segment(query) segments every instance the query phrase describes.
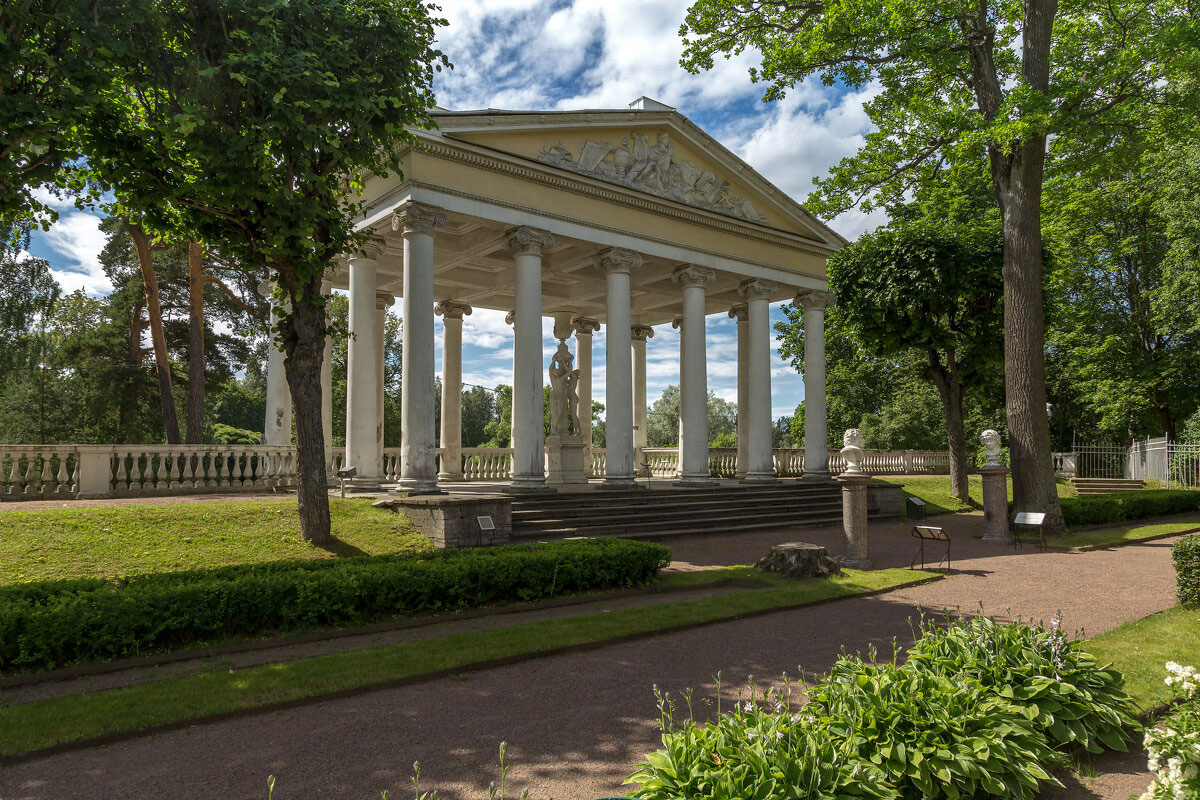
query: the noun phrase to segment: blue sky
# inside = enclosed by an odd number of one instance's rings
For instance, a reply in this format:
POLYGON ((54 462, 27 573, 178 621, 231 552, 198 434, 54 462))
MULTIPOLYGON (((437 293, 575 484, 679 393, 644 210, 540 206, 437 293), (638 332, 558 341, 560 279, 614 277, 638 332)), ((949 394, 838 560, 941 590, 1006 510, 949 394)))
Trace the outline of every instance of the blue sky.
MULTIPOLYGON (((717 64, 711 72, 694 77, 678 66, 681 49, 678 30, 688 7, 684 0, 442 0, 442 14, 451 24, 441 32, 440 46, 456 67, 438 79, 438 104, 452 109, 495 108, 527 109, 622 108, 642 94, 675 107, 723 143, 781 189, 802 202, 812 186, 812 179, 857 150, 870 126, 862 105, 875 90, 854 91, 810 82, 793 90, 785 100, 768 105, 761 102, 761 88, 749 83, 750 52, 717 64)), ((49 260, 56 277, 68 292, 79 289, 98 296, 110 290, 97 261, 104 240, 96 216, 64 207, 59 223, 48 233, 36 235, 30 252, 49 260)), ((512 335, 501 313, 478 310, 464 322, 464 381, 488 386, 511 381, 512 335)), ((728 400, 736 399, 736 323, 722 314, 707 318, 709 388, 728 400)), ((648 394, 651 403, 667 385, 678 382, 678 333, 662 325, 648 344, 648 394)), ((803 396, 802 379, 774 353, 772 376, 773 415, 789 415, 803 396)), ((851 211, 829 224, 850 240, 885 220, 851 211)), ((604 331, 594 338, 594 396, 604 403, 604 331)), ((544 350, 548 359, 555 345, 546 319, 544 350)), ((441 326, 437 325, 439 371, 441 326)), ((775 306, 771 321, 783 318, 775 306)))

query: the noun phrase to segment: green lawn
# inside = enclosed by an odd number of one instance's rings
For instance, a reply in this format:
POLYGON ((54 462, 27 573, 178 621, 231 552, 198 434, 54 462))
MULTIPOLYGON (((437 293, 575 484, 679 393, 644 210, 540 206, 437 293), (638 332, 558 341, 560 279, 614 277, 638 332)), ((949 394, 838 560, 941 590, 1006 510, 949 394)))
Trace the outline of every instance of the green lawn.
POLYGON ((752 572, 747 566, 667 578, 665 583, 683 586, 734 578, 750 578, 766 586, 709 597, 462 633, 249 668, 208 672, 128 687, 0 707, 0 755, 14 755, 65 743, 184 722, 214 715, 436 675, 454 674, 493 660, 533 658, 567 648, 647 636, 671 630, 886 589, 916 581, 934 580, 942 577, 931 573, 897 569, 868 572, 846 571, 844 576, 826 579, 784 579, 752 572))
POLYGON ((320 559, 363 554, 378 555, 425 549, 431 546, 425 538, 411 529, 403 516, 371 507, 369 499, 330 499, 334 544, 322 548, 302 541, 295 497, 272 500, 138 506, 85 507, 34 511, 0 511, 0 585, 34 581, 139 574, 294 559, 320 559))
POLYGON ((1049 541, 1053 549, 1091 548, 1123 544, 1172 535, 1200 531, 1200 517, 1189 520, 1131 527, 1119 529, 1086 530, 1067 534, 1049 541))
MULTIPOLYGON (((981 476, 977 474, 968 475, 968 489, 972 504, 964 503, 952 495, 950 487, 950 477, 946 475, 933 475, 877 476, 876 479, 899 485, 903 488, 906 497, 914 496, 926 502, 926 512, 928 516, 952 513, 968 513, 982 510, 982 491, 981 476)), ((1059 497, 1067 497, 1076 495, 1073 488, 1068 482, 1058 482, 1059 497)), ((1008 499, 1012 500, 1012 485, 1010 476, 1007 480, 1008 488, 1008 499)))
POLYGON ((1200 666, 1200 610, 1189 610, 1177 607, 1127 624, 1089 640, 1086 649, 1103 662, 1110 662, 1125 675, 1126 689, 1144 709, 1151 710, 1171 700, 1174 696, 1172 690, 1164 684, 1166 661, 1172 660, 1187 665, 1200 666))

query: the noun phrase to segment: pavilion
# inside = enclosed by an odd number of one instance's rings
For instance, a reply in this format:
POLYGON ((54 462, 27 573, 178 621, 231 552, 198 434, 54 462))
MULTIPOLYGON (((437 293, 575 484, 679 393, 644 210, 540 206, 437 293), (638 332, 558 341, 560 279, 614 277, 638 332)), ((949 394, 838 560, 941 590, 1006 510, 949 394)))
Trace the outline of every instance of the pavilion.
MULTIPOLYGON (((442 390, 450 397, 461 394, 463 316, 476 307, 507 311, 514 327, 512 487, 534 490, 547 486, 543 415, 542 316, 552 317, 560 343, 573 336, 579 408, 591 409, 592 334, 603 326, 606 333, 606 447, 603 486, 630 487, 646 433, 646 340, 655 324, 673 323, 680 330, 681 436, 678 478, 699 485, 709 480, 705 315, 727 313, 738 320, 738 477, 748 481, 773 481, 769 303, 790 300, 803 307, 806 331, 804 477, 828 478, 823 317, 827 303, 826 259, 846 241, 673 108, 643 97, 626 109, 569 111, 435 110, 436 130, 415 132, 419 144, 402 153, 403 176, 369 177, 363 191, 367 211, 356 225, 372 238, 362 252, 349 255, 328 277, 324 290, 348 289, 351 304, 345 463, 357 467, 356 488, 379 491, 383 474, 383 324, 387 307, 401 297, 403 318, 402 433, 398 473, 400 490, 420 494, 461 478, 461 403, 442 403, 441 445, 434 441, 436 315, 444 327, 442 390)), ((280 354, 274 352, 268 366, 267 445, 290 442, 290 404, 280 354)), ((326 446, 332 446, 329 347, 323 377, 326 446)), ((590 413, 580 414, 581 440, 591 444, 590 413)))

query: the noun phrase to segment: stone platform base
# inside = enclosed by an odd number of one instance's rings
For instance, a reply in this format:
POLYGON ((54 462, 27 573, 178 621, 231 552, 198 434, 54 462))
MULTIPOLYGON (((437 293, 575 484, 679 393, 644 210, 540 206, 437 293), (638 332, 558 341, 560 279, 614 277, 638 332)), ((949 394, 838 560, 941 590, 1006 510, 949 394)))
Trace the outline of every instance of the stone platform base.
POLYGON ((512 498, 506 495, 492 494, 442 494, 411 497, 390 497, 375 501, 374 506, 405 514, 416 529, 438 548, 453 548, 502 545, 510 541, 512 530, 512 498), (490 517, 494 529, 487 529, 481 522, 480 517, 490 517))
POLYGON ((825 577, 842 574, 842 570, 824 547, 814 544, 802 542, 792 542, 772 546, 769 552, 754 565, 755 569, 778 573, 788 578, 825 577))

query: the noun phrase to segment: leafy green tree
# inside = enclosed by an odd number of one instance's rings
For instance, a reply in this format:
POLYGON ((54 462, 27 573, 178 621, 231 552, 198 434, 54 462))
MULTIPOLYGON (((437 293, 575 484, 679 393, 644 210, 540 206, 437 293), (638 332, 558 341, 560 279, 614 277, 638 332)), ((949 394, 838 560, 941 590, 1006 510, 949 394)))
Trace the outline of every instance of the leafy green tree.
POLYGON ((819 185, 813 208, 835 214, 854 205, 893 204, 941 168, 985 155, 1002 218, 1007 411, 1016 509, 1047 512, 1051 527, 1063 526, 1052 472, 1045 402, 1041 206, 1044 163, 1049 137, 1079 137, 1102 149, 1120 130, 1104 126, 1110 116, 1126 107, 1147 108, 1176 68, 1174 61, 1193 51, 1196 34, 1194 11, 1185 0, 1150 0, 1137 4, 1047 0, 1000 4, 971 0, 949 4, 935 0, 820 0, 774 3, 742 3, 731 0, 696 0, 681 30, 685 44, 683 65, 693 71, 711 68, 715 57, 753 50, 763 55, 751 78, 767 82, 766 100, 776 100, 809 76, 859 89, 872 85, 880 90, 865 104, 875 129, 857 154, 844 160, 819 185))
MULTIPOLYGON (((647 410, 647 447, 671 447, 679 444, 680 402, 680 387, 673 384, 665 388, 662 395, 647 410)), ((709 445, 713 447, 736 447, 737 405, 719 397, 713 392, 708 393, 708 427, 709 445)))
POLYGON ((46 259, 22 256, 17 250, 6 247, 0 241, 0 338, 5 344, 0 350, 0 375, 33 366, 39 349, 34 331, 40 319, 49 315, 62 291, 50 271, 46 259))
POLYGON ((462 446, 467 447, 481 447, 487 439, 487 426, 498 417, 496 392, 481 386, 471 386, 464 388, 462 395, 462 446))
POLYGON ((1159 433, 1175 440, 1179 421, 1192 412, 1200 398, 1200 323, 1195 305, 1180 301, 1168 263, 1172 247, 1158 197, 1162 193, 1159 144, 1152 130, 1132 133, 1099 158, 1086 153, 1075 159, 1069 151, 1051 173, 1047 186, 1048 231, 1057 253, 1051 278, 1051 339, 1064 353, 1063 363, 1081 403, 1096 415, 1100 433, 1117 439, 1159 433))
POLYGON ((108 66, 110 58, 127 40, 122 30, 137 17, 136 4, 119 0, 19 0, 0 4, 0 206, 0 228, 11 235, 11 224, 22 218, 48 225, 56 213, 36 196, 36 190, 49 185, 82 187, 78 176, 68 179, 63 171, 79 153, 77 129, 87 112, 112 85, 113 75, 108 66))
POLYGON ((1002 246, 997 235, 965 228, 899 225, 869 233, 836 253, 828 262, 829 283, 837 298, 843 319, 859 341, 876 356, 897 356, 916 349, 926 362, 924 374, 936 387, 942 401, 950 458, 951 490, 957 498, 968 500, 968 451, 963 418, 964 391, 980 379, 1002 359, 1001 276, 1002 246))
POLYGON ((309 541, 328 542, 330 534, 323 445, 320 376, 326 328, 321 279, 336 256, 359 249, 367 236, 352 227, 364 201, 357 194, 365 173, 386 174, 399 170, 400 144, 415 141, 405 126, 431 126, 432 78, 446 60, 433 46, 435 29, 445 21, 430 17, 432 7, 416 0, 303 0, 282 4, 272 0, 156 0, 131 37, 136 57, 121 59, 115 73, 125 90, 113 93, 88 121, 85 146, 91 168, 114 190, 122 213, 167 240, 200 241, 247 268, 266 272, 277 283, 277 300, 290 302, 272 333, 282 345, 294 409, 298 459, 298 494, 302 534, 309 541))

